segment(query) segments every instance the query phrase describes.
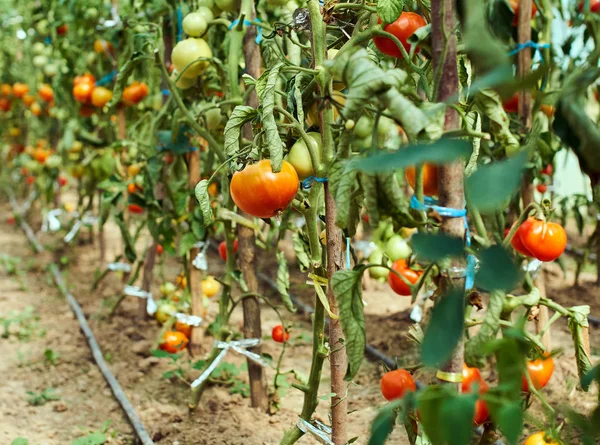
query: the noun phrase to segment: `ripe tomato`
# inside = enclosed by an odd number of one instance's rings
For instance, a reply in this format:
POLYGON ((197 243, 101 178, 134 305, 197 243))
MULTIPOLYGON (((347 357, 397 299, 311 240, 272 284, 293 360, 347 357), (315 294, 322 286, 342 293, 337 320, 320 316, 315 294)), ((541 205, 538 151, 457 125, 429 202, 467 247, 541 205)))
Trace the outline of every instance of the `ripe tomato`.
POLYGON ((9 216, 6 221, 8 225, 14 225, 16 222, 16 220, 14 216, 9 216))
POLYGON ((205 33, 208 26, 207 22, 202 14, 195 12, 189 14, 183 19, 182 23, 183 31, 187 34, 192 37, 201 37, 205 33))
MULTIPOLYGON (((471 391, 474 384, 478 384, 478 390, 479 394, 483 394, 488 391, 488 386, 481 376, 480 371, 476 368, 471 368, 464 364, 462 374, 463 378, 461 388, 461 393, 467 393, 471 391)), ((485 422, 489 417, 489 411, 484 400, 477 400, 475 406, 475 411, 473 419, 474 425, 478 426, 485 422)))
MULTIPOLYGON (((391 269, 397 272, 409 281, 410 283, 415 284, 423 273, 420 271, 412 270, 407 266, 407 262, 403 259, 399 259, 393 263, 391 269)), ((411 296, 411 289, 401 278, 391 271, 388 276, 388 282, 393 291, 399 295, 404 296, 411 296)))
POLYGON ((541 193, 544 194, 547 190, 547 185, 545 184, 538 184, 536 188, 540 194, 541 193))
MULTIPOLYGON (((545 387, 549 381, 554 371, 554 363, 552 357, 550 356, 542 358, 527 362, 527 371, 533 384, 536 389, 541 389, 545 387)), ((527 392, 529 391, 528 381, 524 375, 522 381, 522 391, 527 392)))
MULTIPOLYGON (((519 8, 519 0, 508 0, 508 2, 512 9, 514 13, 513 26, 517 26, 518 24, 519 8)), ((532 20, 533 18, 537 13, 537 7, 533 1, 532 0, 531 12, 531 16, 532 20)))
POLYGON ((382 394, 386 400, 391 401, 403 397, 408 392, 412 392, 416 391, 416 384, 411 374, 407 371, 403 369, 390 371, 383 375, 380 384, 382 394))
POLYGON ((282 343, 289 341, 290 335, 288 331, 283 329, 285 328, 280 324, 274 327, 272 331, 272 338, 275 342, 282 343))
POLYGON ((210 196, 215 197, 218 195, 218 187, 217 183, 213 182, 208 187, 208 192, 210 196))
POLYGON ((50 151, 40 148, 36 148, 33 154, 33 158, 38 162, 42 164, 44 164, 47 159, 50 155, 50 151))
POLYGON ((41 85, 38 91, 39 96, 46 102, 52 102, 54 97, 54 94, 52 89, 48 84, 45 84, 41 85))
POLYGON ((86 82, 80 82, 73 87, 72 93, 76 101, 83 103, 89 103, 94 89, 94 85, 90 83, 86 82))
POLYGON ((158 255, 162 255, 162 254, 164 251, 164 247, 160 244, 158 244, 156 250, 156 251, 158 255))
MULTIPOLYGON (((218 248, 220 257, 225 261, 227 260, 227 250, 226 243, 227 242, 223 241, 219 244, 218 248)), ((236 239, 233 244, 234 254, 237 253, 238 247, 238 240, 236 239)))
POLYGON ((552 105, 546 104, 542 104, 540 107, 540 109, 546 116, 550 118, 553 116, 555 109, 552 105))
POLYGON ((461 392, 466 393, 470 391, 474 383, 478 383, 481 388, 481 382, 485 382, 484 381, 478 368, 473 367, 469 367, 463 363, 461 392))
POLYGON ((104 54, 109 53, 107 54, 113 55, 114 53, 114 48, 111 42, 105 41, 107 40, 98 39, 94 41, 93 48, 95 53, 100 54, 104 54))
POLYGON ((134 81, 133 83, 125 88, 123 92, 122 97, 124 101, 127 105, 135 105, 142 101, 146 97, 148 93, 148 86, 144 83, 139 83, 138 81, 134 81))
POLYGON ((23 104, 29 107, 30 106, 35 102, 35 98, 34 96, 29 94, 25 94, 22 98, 23 104))
POLYGON ((39 117, 42 113, 42 109, 39 103, 35 102, 31 104, 30 109, 30 110, 34 116, 38 116, 39 117))
POLYGON ((189 341, 187 337, 184 333, 177 331, 167 331, 163 336, 160 348, 165 351, 171 353, 176 353, 181 350, 185 349, 189 341))
MULTIPOLYGON (((438 196, 438 168, 436 165, 425 163, 423 167, 423 191, 426 196, 438 196)), ((407 168, 405 172, 405 176, 409 184, 414 190, 416 182, 416 170, 415 165, 407 168)))
POLYGON ((94 76, 90 73, 85 73, 85 74, 78 76, 75 77, 73 83, 75 85, 77 85, 81 83, 88 83, 94 85, 96 80, 94 76))
POLYGON ((58 183, 60 187, 62 187, 66 186, 68 182, 66 177, 62 176, 59 176, 58 179, 58 183))
POLYGON ((293 200, 298 190, 299 182, 297 172, 290 163, 283 160, 281 172, 273 173, 270 160, 265 159, 254 164, 248 165, 241 171, 236 172, 233 176, 230 185, 231 196, 236 205, 243 211, 253 216, 261 218, 270 218, 277 215, 288 207, 293 200))
POLYGON ((0 92, 3 97, 6 97, 11 95, 13 91, 12 86, 8 84, 2 84, 0 88, 0 92))
POLYGON ((0 97, 0 111, 4 111, 5 112, 10 111, 11 107, 11 101, 6 98, 2 97, 1 99, 0 97))
MULTIPOLYGON (((165 163, 168 164, 172 164, 174 161, 174 156, 173 154, 169 152, 164 157, 165 163)), ((210 189, 210 186, 209 187, 210 189)))
POLYGON ((113 95, 112 91, 106 88, 102 87, 94 87, 91 96, 91 101, 94 106, 98 108, 102 108, 112 99, 113 95))
POLYGON ((518 112, 519 104, 519 97, 520 93, 519 92, 515 92, 511 97, 503 101, 502 104, 505 111, 509 113, 516 113, 518 112))
MULTIPOLYGON (((517 230, 511 241, 511 245, 516 251, 525 256, 533 257, 532 253, 523 245, 521 238, 521 233, 525 233, 529 228, 529 227, 532 222, 533 218, 528 218, 517 230)), ((509 234, 509 229, 505 229, 505 237, 509 234)))
POLYGON ((29 87, 27 84, 16 82, 13 86, 13 95, 18 98, 21 98, 26 95, 29 91, 29 87))
POLYGON ((519 229, 520 239, 524 247, 536 258, 541 261, 553 261, 559 257, 565 250, 567 242, 567 236, 565 230, 561 225, 556 223, 538 220, 534 218, 529 218, 531 221, 524 230, 523 226, 519 229))
POLYGON ((64 24, 57 27, 56 30, 57 35, 62 36, 66 34, 68 30, 68 28, 67 24, 64 24))
POLYGON ((142 214, 144 211, 144 209, 140 206, 136 204, 129 204, 128 209, 130 213, 137 214, 142 214))
MULTIPOLYGON (((427 25, 426 20, 421 16, 413 12, 404 12, 392 23, 385 25, 383 30, 392 34, 398 38, 408 53, 411 46, 408 42, 408 38, 418 29, 427 25)), ((375 45, 382 53, 392 57, 399 58, 403 57, 401 51, 393 40, 386 37, 375 37, 373 40, 375 45)), ((378 19, 378 23, 382 23, 381 19, 378 19)), ((419 50, 418 48, 415 51, 416 54, 419 50)))
POLYGON ((177 71, 187 78, 197 78, 208 66, 210 62, 202 60, 192 63, 199 58, 212 58, 213 54, 209 46, 204 39, 196 38, 188 38, 181 41, 173 48, 171 56, 174 65, 177 71), (184 70, 190 63, 191 65, 184 72, 184 70))
POLYGON ((130 194, 133 194, 137 192, 138 188, 136 184, 132 182, 127 185, 127 189, 130 194))
POLYGON ((183 334, 188 338, 192 337, 191 336, 192 330, 192 326, 191 326, 180 321, 176 321, 175 326, 176 331, 177 331, 183 334))
POLYGON ((537 432, 527 438, 523 445, 559 445, 558 442, 554 441, 550 438, 547 438, 545 432, 537 432))
POLYGON ((210 298, 216 295, 220 290, 220 284, 213 276, 209 276, 201 282, 201 288, 202 292, 206 297, 210 298))
MULTIPOLYGON (((589 3, 589 10, 594 13, 600 11, 600 0, 590 0, 589 3)), ((578 8, 579 12, 584 13, 585 1, 581 1, 578 5, 578 8)))
MULTIPOLYGON (((295 142, 291 148, 287 159, 296 171, 300 180, 303 180, 310 176, 314 175, 312 162, 308 148, 303 138, 300 138, 295 142)), ((307 134, 311 140, 311 143, 318 156, 320 157, 322 148, 321 137, 320 133, 316 132, 310 132, 307 134)))
MULTIPOLYGON (((548 176, 552 176, 553 172, 553 168, 552 164, 548 164, 542 171, 541 173, 548 176)), ((600 3, 600 0, 599 1, 600 3)))
POLYGON ((32 175, 28 175, 26 178, 26 183, 29 185, 33 185, 35 182, 35 177, 32 175))

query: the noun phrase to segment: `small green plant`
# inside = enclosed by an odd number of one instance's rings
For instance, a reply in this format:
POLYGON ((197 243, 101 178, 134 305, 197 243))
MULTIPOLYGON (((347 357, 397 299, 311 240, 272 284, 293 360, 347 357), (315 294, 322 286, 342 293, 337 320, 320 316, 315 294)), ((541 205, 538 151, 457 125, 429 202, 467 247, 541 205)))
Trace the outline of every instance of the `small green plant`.
POLYGON ((218 365, 210 376, 209 381, 215 384, 227 387, 229 390, 230 394, 240 394, 244 397, 249 397, 250 393, 250 387, 246 382, 238 377, 241 371, 247 371, 247 365, 245 362, 238 367, 235 364, 227 362, 223 362, 218 365))
POLYGON ((103 424, 99 431, 89 431, 87 435, 79 438, 73 441, 71 445, 101 445, 106 443, 109 439, 110 436, 114 437, 117 433, 108 434, 108 427, 110 424, 110 420, 106 420, 103 424))
POLYGON ((28 306, 22 312, 14 311, 10 312, 7 317, 0 317, 0 323, 3 327, 2 338, 8 338, 11 333, 11 325, 16 325, 15 334, 19 340, 27 341, 36 336, 43 337, 45 334, 45 330, 39 326, 40 317, 35 312, 33 306, 28 306))
POLYGON ((44 352, 44 356, 45 360, 49 365, 56 366, 58 363, 60 355, 61 354, 49 348, 47 348, 44 352))
POLYGON ((6 274, 10 276, 14 276, 18 282, 21 290, 26 290, 27 288, 24 279, 23 279, 26 273, 26 267, 22 266, 22 258, 10 256, 6 254, 2 254, 0 257, 0 264, 3 270, 6 274))
POLYGON ((11 445, 29 445, 29 443, 28 439, 20 437, 19 438, 15 438, 11 443, 11 445))
POLYGON ((176 377, 185 381, 183 377, 183 370, 179 364, 179 360, 183 355, 177 353, 173 354, 162 350, 152 350, 151 352, 152 356, 159 358, 166 358, 170 360, 170 364, 175 366, 175 369, 170 370, 162 374, 163 379, 169 379, 173 377, 176 377))
POLYGON ((27 391, 27 401, 30 405, 37 406, 41 406, 46 404, 47 402, 52 401, 60 400, 60 396, 56 395, 54 388, 45 388, 39 393, 32 391, 27 391))

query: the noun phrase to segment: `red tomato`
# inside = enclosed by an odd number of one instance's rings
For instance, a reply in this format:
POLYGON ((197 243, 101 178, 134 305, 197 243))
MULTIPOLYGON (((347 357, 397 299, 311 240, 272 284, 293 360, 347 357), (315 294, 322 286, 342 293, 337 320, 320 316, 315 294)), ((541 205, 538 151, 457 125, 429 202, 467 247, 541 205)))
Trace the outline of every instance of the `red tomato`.
POLYGON ((93 92, 94 88, 93 84, 85 82, 80 82, 73 87, 72 93, 76 101, 83 103, 89 103, 93 92))
MULTIPOLYGON (((227 260, 227 250, 226 243, 227 242, 223 241, 219 244, 219 249, 218 247, 220 257, 225 261, 227 260)), ((234 242, 233 246, 234 250, 234 254, 237 253, 238 247, 238 242, 237 238, 234 242)))
POLYGON ((463 363, 461 392, 466 393, 470 391, 474 383, 479 383, 479 387, 481 384, 484 381, 478 368, 473 367, 469 367, 463 363))
POLYGON ((166 164, 172 164, 174 161, 174 155, 171 153, 167 153, 164 158, 166 164))
POLYGON ((6 98, 2 97, 1 99, 0 97, 0 111, 2 111, 6 112, 10 110, 12 105, 10 100, 6 98))
POLYGON ((541 193, 544 194, 547 190, 547 185, 545 184, 538 184, 536 188, 540 194, 541 193))
POLYGON ((283 160, 281 172, 273 173, 270 160, 265 159, 254 164, 248 165, 241 171, 234 173, 230 185, 230 191, 232 199, 239 208, 250 215, 261 218, 270 218, 279 214, 291 204, 298 190, 299 180, 296 171, 290 163, 283 160))
POLYGON ((538 220, 534 218, 529 218, 530 222, 524 229, 523 226, 519 229, 520 239, 524 247, 536 258, 541 261, 553 261, 559 257, 565 250, 567 242, 567 236, 565 230, 561 225, 556 223, 538 220))
POLYGON ((546 432, 537 432, 527 438, 523 445, 560 445, 555 441, 550 438, 551 437, 546 437, 546 432))
MULTIPOLYGON (((423 273, 420 271, 416 271, 409 268, 405 259, 399 259, 393 263, 391 269, 397 272, 406 278, 410 283, 415 284, 423 273)), ((404 296, 410 296, 411 292, 410 287, 399 277, 391 271, 388 276, 388 282, 393 291, 399 295, 404 296)))
MULTIPOLYGON (((521 234, 526 232, 531 224, 534 218, 528 218, 517 230, 511 241, 512 247, 518 252, 525 256, 533 257, 532 253, 523 245, 521 238, 521 234)), ((508 228, 505 232, 505 238, 508 233, 508 228)))
MULTIPOLYGON (((418 29, 427 25, 426 20, 421 16, 413 12, 402 12, 402 14, 393 22, 384 26, 383 30, 392 34, 398 38, 407 52, 410 52, 411 45, 408 42, 408 38, 418 29)), ((399 58, 403 57, 401 51, 392 39, 385 37, 375 37, 373 40, 375 45, 382 53, 392 57, 399 58)), ((420 50, 416 47, 415 54, 420 50)), ((381 19, 378 19, 378 23, 382 23, 381 19)))
POLYGON ((520 93, 519 92, 515 92, 511 97, 503 101, 502 104, 505 111, 509 113, 517 113, 519 108, 519 97, 520 93))
POLYGON ((403 397, 408 392, 412 392, 416 391, 416 384, 411 374, 407 371, 403 369, 390 371, 383 375, 380 384, 382 394, 386 400, 391 401, 403 397))
POLYGON ((29 185, 33 185, 35 182, 35 177, 31 175, 30 175, 26 177, 26 183, 29 185))
MULTIPOLYGON (((477 382, 479 394, 483 394, 488 391, 488 386, 481 376, 480 371, 476 368, 471 368, 464 364, 462 373, 463 377, 461 389, 462 394, 470 392, 473 385, 477 382)), ((477 400, 475 406, 475 413, 473 419, 473 423, 477 426, 485 422, 489 417, 489 411, 484 400, 477 400)))
MULTIPOLYGON (((554 365, 552 357, 548 355, 548 357, 534 360, 527 363, 527 371, 533 384, 536 389, 541 389, 545 387, 549 381, 554 371, 554 365)), ((522 391, 529 392, 529 388, 527 380, 525 376, 522 377, 522 391)))
POLYGON ((42 85, 41 85, 38 91, 39 96, 46 102, 52 102, 54 97, 54 94, 52 89, 49 85, 45 84, 44 84, 42 85))
MULTIPOLYGON (((590 0, 589 3, 589 7, 590 11, 594 13, 599 11, 600 9, 600 0, 590 0)), ((583 13, 584 11, 585 2, 583 1, 578 4, 578 8, 579 12, 583 13)))
POLYGON ((138 186, 134 183, 132 182, 127 185, 127 189, 130 194, 135 194, 138 190, 138 186))
POLYGON ((68 182, 66 177, 62 176, 59 176, 58 179, 58 183, 60 187, 66 186, 68 182))
POLYGON ((140 214, 144 212, 144 209, 140 206, 136 204, 129 204, 128 208, 129 212, 133 213, 134 214, 140 214))
MULTIPOLYGON (((552 176, 553 172, 553 168, 552 164, 548 164, 542 171, 541 173, 548 176, 552 176)), ((600 0, 598 0, 599 2, 600 5, 600 0)))
POLYGON ((191 326, 180 321, 176 321, 175 326, 176 331, 177 331, 183 334, 188 338, 192 337, 191 336, 192 330, 192 326, 191 326))
POLYGON ((175 353, 181 350, 185 349, 188 343, 188 338, 184 333, 177 331, 168 331, 163 335, 162 342, 159 347, 169 353, 175 353))
MULTIPOLYGON (((438 168, 436 165, 425 163, 423 167, 423 191, 424 195, 429 196, 436 196, 439 194, 438 187, 438 168)), ((409 184, 414 190, 416 182, 416 166, 411 166, 406 169, 405 174, 406 179, 409 184)))
POLYGON ((144 83, 139 83, 138 81, 134 81, 133 83, 125 88, 123 92, 122 97, 124 101, 127 105, 135 105, 139 103, 143 98, 147 96, 148 92, 148 86, 144 83))
POLYGON ((286 342, 289 340, 290 336, 289 332, 283 329, 285 328, 280 324, 275 326, 272 331, 272 338, 275 342, 282 343, 286 342))
POLYGON ((16 222, 16 220, 14 216, 9 216, 6 221, 8 225, 14 225, 16 222))
MULTIPOLYGON (((519 5, 519 0, 508 0, 508 2, 512 9, 514 13, 513 26, 517 26, 518 25, 519 5)), ((533 1, 532 0, 531 13, 531 18, 533 18, 537 13, 537 7, 533 1)))
POLYGON ((62 36, 66 34, 68 30, 68 28, 67 24, 65 24, 58 26, 56 29, 57 35, 62 36))
POLYGON ((164 249, 162 245, 160 244, 158 244, 156 250, 157 254, 160 255, 164 252, 164 249))

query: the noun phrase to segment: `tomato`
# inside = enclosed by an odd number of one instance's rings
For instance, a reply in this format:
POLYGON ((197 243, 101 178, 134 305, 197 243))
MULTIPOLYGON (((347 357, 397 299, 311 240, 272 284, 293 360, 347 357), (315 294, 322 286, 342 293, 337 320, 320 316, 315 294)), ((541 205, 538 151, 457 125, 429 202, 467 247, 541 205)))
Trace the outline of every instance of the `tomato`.
MULTIPOLYGON (((508 0, 508 2, 514 13, 513 26, 517 26, 518 24, 519 8, 519 0, 508 0)), ((531 16, 532 20, 533 18, 537 13, 537 7, 533 1, 532 0, 531 9, 531 16)))
POLYGON ((546 104, 542 104, 540 107, 540 109, 547 117, 551 118, 554 114, 555 109, 552 105, 546 104))
POLYGON ((383 375, 380 384, 382 394, 386 400, 391 401, 403 397, 408 392, 416 392, 416 384, 411 374, 407 371, 403 369, 396 370, 390 371, 383 375))
POLYGON ((138 190, 138 188, 136 184, 132 182, 127 185, 127 189, 130 194, 133 194, 137 192, 138 190))
MULTIPOLYGON (((393 263, 391 268, 407 279, 410 283, 415 284, 423 273, 420 271, 412 270, 407 266, 407 262, 403 259, 399 259, 393 263)), ((404 296, 411 296, 411 289, 401 278, 391 271, 388 276, 388 282, 393 291, 399 295, 404 296)))
POLYGON ((202 292, 206 297, 210 298, 216 295, 220 290, 220 284, 213 276, 209 276, 201 282, 201 288, 202 292))
MULTIPOLYGON (((218 248, 220 257, 225 261, 227 260, 227 250, 226 243, 227 242, 223 241, 219 244, 218 248)), ((236 239, 233 244, 234 254, 237 252, 238 248, 238 240, 236 239)))
POLYGON ((545 184, 538 184, 536 188, 540 194, 541 193, 544 194, 547 190, 547 185, 545 184))
POLYGON ((34 152, 33 154, 33 158, 38 162, 42 164, 45 163, 45 162, 50 155, 50 151, 41 148, 37 148, 34 152))
POLYGON ((46 102, 52 102, 54 98, 54 94, 52 88, 47 84, 43 84, 39 87, 38 91, 39 97, 46 102))
POLYGON ((59 176, 58 179, 58 183, 60 187, 62 187, 66 186, 68 182, 66 177, 62 176, 59 176))
MULTIPOLYGON (((418 29, 427 25, 426 20, 421 16, 413 12, 402 12, 402 14, 393 22, 384 26, 383 30, 392 34, 402 43, 407 53, 409 53, 411 46, 408 42, 408 38, 418 29)), ((403 57, 402 53, 393 40, 386 37, 375 37, 373 40, 375 45, 382 53, 392 57, 401 58, 403 57)), ((415 48, 415 53, 419 52, 419 48, 415 48)), ((382 23, 381 19, 378 19, 378 23, 382 23)))
MULTIPOLYGON (((390 272, 388 268, 382 267, 371 267, 368 269, 371 277, 377 279, 383 278, 387 278, 390 272)), ((375 248, 369 257, 368 261, 372 264, 382 264, 383 258, 383 252, 379 248, 375 248)))
MULTIPOLYGON (((308 148, 303 138, 299 138, 293 145, 290 150, 287 160, 295 169, 299 179, 303 180, 310 176, 314 175, 312 162, 308 148)), ((322 149, 321 136, 319 132, 309 132, 308 135, 312 145, 318 156, 320 158, 322 149)))
POLYGON ((109 89, 102 87, 94 87, 91 96, 91 102, 95 107, 100 108, 104 107, 113 97, 113 93, 109 89))
POLYGON ((217 183, 212 182, 208 187, 208 192, 210 196, 215 197, 218 195, 218 187, 217 183))
POLYGON ((461 392, 466 393, 470 392, 473 384, 478 383, 481 387, 481 383, 484 381, 478 368, 473 367, 469 367, 465 364, 463 364, 462 377, 461 392))
POLYGON ((524 247, 536 258, 541 261, 553 261, 559 257, 565 250, 567 242, 567 236, 565 230, 561 225, 556 223, 538 220, 534 218, 529 218, 530 222, 524 229, 523 226, 519 229, 520 239, 524 247))
POLYGON ((137 175, 140 171, 141 169, 141 165, 139 164, 133 164, 129 166, 128 165, 127 172, 129 177, 133 177, 137 175))
POLYGON ((192 326, 191 326, 180 321, 176 321, 175 326, 176 331, 177 331, 183 334, 188 338, 192 337, 191 336, 192 330, 192 326))
POLYGON ((29 88, 27 84, 16 82, 13 86, 13 95, 18 98, 22 98, 24 96, 29 92, 29 88))
POLYGON ((57 27, 56 30, 57 35, 62 36, 66 34, 68 30, 68 28, 67 24, 64 24, 57 27))
MULTIPOLYGON (((483 394, 488 391, 488 386, 483 379, 478 369, 469 367, 465 364, 463 364, 462 379, 461 392, 466 393, 471 392, 473 385, 477 384, 479 394, 483 394)), ((489 411, 484 400, 477 400, 475 406, 475 411, 473 419, 473 423, 477 426, 485 422, 489 417, 489 411)))
MULTIPOLYGON (((189 78, 182 76, 175 82, 176 87, 180 89, 185 90, 190 88, 196 84, 197 79, 196 77, 192 78, 189 78)), ((171 79, 175 81, 179 75, 177 71, 174 71, 171 77, 171 79)))
POLYGON ((195 12, 195 13, 200 15, 204 19, 207 24, 214 19, 214 14, 211 8, 204 6, 199 6, 195 12))
POLYGON ((374 123, 367 115, 363 114, 356 123, 354 127, 354 132, 359 138, 363 139, 368 137, 372 135, 373 127, 374 123))
POLYGON ((129 204, 128 209, 130 213, 137 214, 142 214, 144 211, 144 209, 140 206, 136 204, 129 204))
POLYGON ((0 98, 0 111, 8 112, 11 108, 11 101, 3 97, 4 98, 0 98))
POLYGON ((30 176, 26 176, 26 183, 29 185, 33 185, 35 182, 35 177, 32 175, 28 175, 30 176))
POLYGON ((0 88, 1 95, 4 97, 10 96, 12 94, 13 90, 12 86, 8 84, 2 84, 0 88))
MULTIPOLYGON (((553 168, 552 164, 548 164, 542 171, 541 173, 548 176, 552 176, 553 172, 553 168)), ((599 1, 600 3, 600 0, 599 1)))
POLYGON ((273 173, 270 160, 265 159, 254 164, 248 165, 241 171, 234 173, 230 185, 230 193, 235 204, 243 211, 253 216, 261 218, 270 218, 277 215, 289 206, 297 193, 299 184, 298 176, 293 166, 283 159, 281 172, 273 173))
POLYGON ((94 41, 93 48, 95 53, 100 54, 107 54, 113 55, 114 53, 114 48, 111 42, 105 41, 107 40, 98 39, 94 41))
POLYGON ((125 88, 123 92, 122 97, 124 101, 127 105, 135 105, 142 101, 146 97, 148 93, 148 88, 145 83, 141 83, 134 81, 133 83, 125 88))
MULTIPOLYGON (((589 3, 589 10, 594 13, 600 11, 600 0, 590 0, 589 3)), ((585 5, 585 1, 581 1, 578 5, 578 11, 582 13, 586 11, 584 11, 585 5)))
POLYGON ((86 73, 80 76, 76 76, 74 79, 73 84, 76 85, 83 83, 86 83, 94 85, 96 80, 94 76, 90 73, 86 73))
POLYGON ((527 438, 523 445, 559 445, 559 443, 551 439, 546 437, 546 432, 537 432, 527 438))
POLYGON ((208 26, 207 22, 205 18, 202 14, 196 12, 192 12, 184 18, 182 23, 183 31, 187 34, 192 37, 201 37, 205 33, 208 26))
POLYGON ((156 320, 162 324, 168 321, 172 317, 173 317, 177 310, 175 306, 169 303, 163 303, 158 306, 155 316, 156 320))
POLYGON ((217 8, 223 11, 229 12, 233 12, 237 10, 239 8, 239 4, 240 4, 239 0, 214 0, 214 3, 217 8))
POLYGON ((185 349, 189 341, 187 337, 184 333, 176 331, 167 331, 163 336, 160 348, 165 351, 171 353, 176 353, 181 350, 185 349))
MULTIPOLYGON (((433 164, 425 163, 423 167, 423 191, 426 196, 438 196, 438 167, 433 164)), ((416 181, 416 170, 415 166, 411 166, 406 169, 405 174, 406 179, 409 184, 414 190, 416 181)))
POLYGON ((188 38, 179 42, 173 49, 171 56, 173 63, 178 72, 183 73, 182 76, 188 78, 196 78, 208 67, 209 63, 208 61, 199 61, 192 63, 199 58, 212 58, 212 52, 205 40, 198 38, 188 38), (183 71, 189 64, 191 64, 187 70, 183 71))
POLYGON ((34 96, 29 94, 25 94, 22 98, 23 103, 27 106, 31 106, 35 101, 35 97, 34 96))
MULTIPOLYGON (((525 256, 533 257, 532 253, 524 246, 521 240, 521 233, 525 233, 528 229, 529 226, 532 222, 533 218, 530 218, 523 222, 523 223, 517 230, 514 235, 511 241, 511 245, 516 251, 525 256)), ((509 234, 509 229, 505 229, 505 237, 509 234)))
POLYGON ((162 255, 164 251, 164 247, 160 244, 158 244, 156 248, 156 252, 158 255, 162 255))
MULTIPOLYGON (((166 164, 172 164, 174 161, 174 156, 172 153, 168 152, 165 156, 164 159, 166 164)), ((210 189, 210 186, 209 187, 210 189)))
POLYGON ((401 235, 393 235, 387 242, 385 248, 385 255, 393 261, 400 259, 407 259, 413 251, 401 235))
POLYGON ((94 85, 90 83, 86 82, 80 82, 73 87, 72 93, 76 101, 83 103, 89 103, 94 89, 94 85))
MULTIPOLYGON (((536 389, 541 389, 545 387, 549 381, 554 371, 553 357, 549 356, 548 357, 542 358, 527 362, 527 371, 533 384, 536 389)), ((529 391, 528 381, 524 375, 522 381, 522 391, 527 392, 529 391)))
POLYGON ((14 225, 16 222, 16 220, 14 216, 9 216, 6 221, 8 225, 14 225))
POLYGON ((285 328, 280 324, 274 327, 272 331, 272 338, 275 342, 282 343, 289 341, 290 335, 288 331, 283 329, 285 328))
POLYGON ((505 111, 509 113, 517 113, 519 108, 519 100, 520 94, 519 92, 515 92, 511 97, 503 101, 502 104, 505 111))

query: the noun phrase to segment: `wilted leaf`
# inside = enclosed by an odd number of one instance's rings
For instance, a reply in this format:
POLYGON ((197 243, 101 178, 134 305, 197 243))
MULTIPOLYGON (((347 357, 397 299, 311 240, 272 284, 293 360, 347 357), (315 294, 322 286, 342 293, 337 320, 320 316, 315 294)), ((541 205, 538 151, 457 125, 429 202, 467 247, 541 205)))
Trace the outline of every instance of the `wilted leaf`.
POLYGON ((278 265, 277 276, 277 288, 283 303, 286 308, 293 313, 297 311, 291 300, 289 293, 289 289, 290 277, 288 268, 287 263, 284 252, 280 251, 277 254, 278 265))
POLYGON ((196 185, 195 190, 195 196, 199 204, 199 208, 201 212, 203 226, 205 227, 212 223, 213 218, 213 214, 210 199, 209 193, 208 192, 209 182, 207 179, 203 179, 196 185))
POLYGON ((240 141, 241 129, 245 124, 255 118, 258 114, 257 110, 248 106, 240 105, 235 107, 224 129, 224 140, 225 138, 224 148, 227 156, 233 156, 237 154, 240 148, 240 141))

